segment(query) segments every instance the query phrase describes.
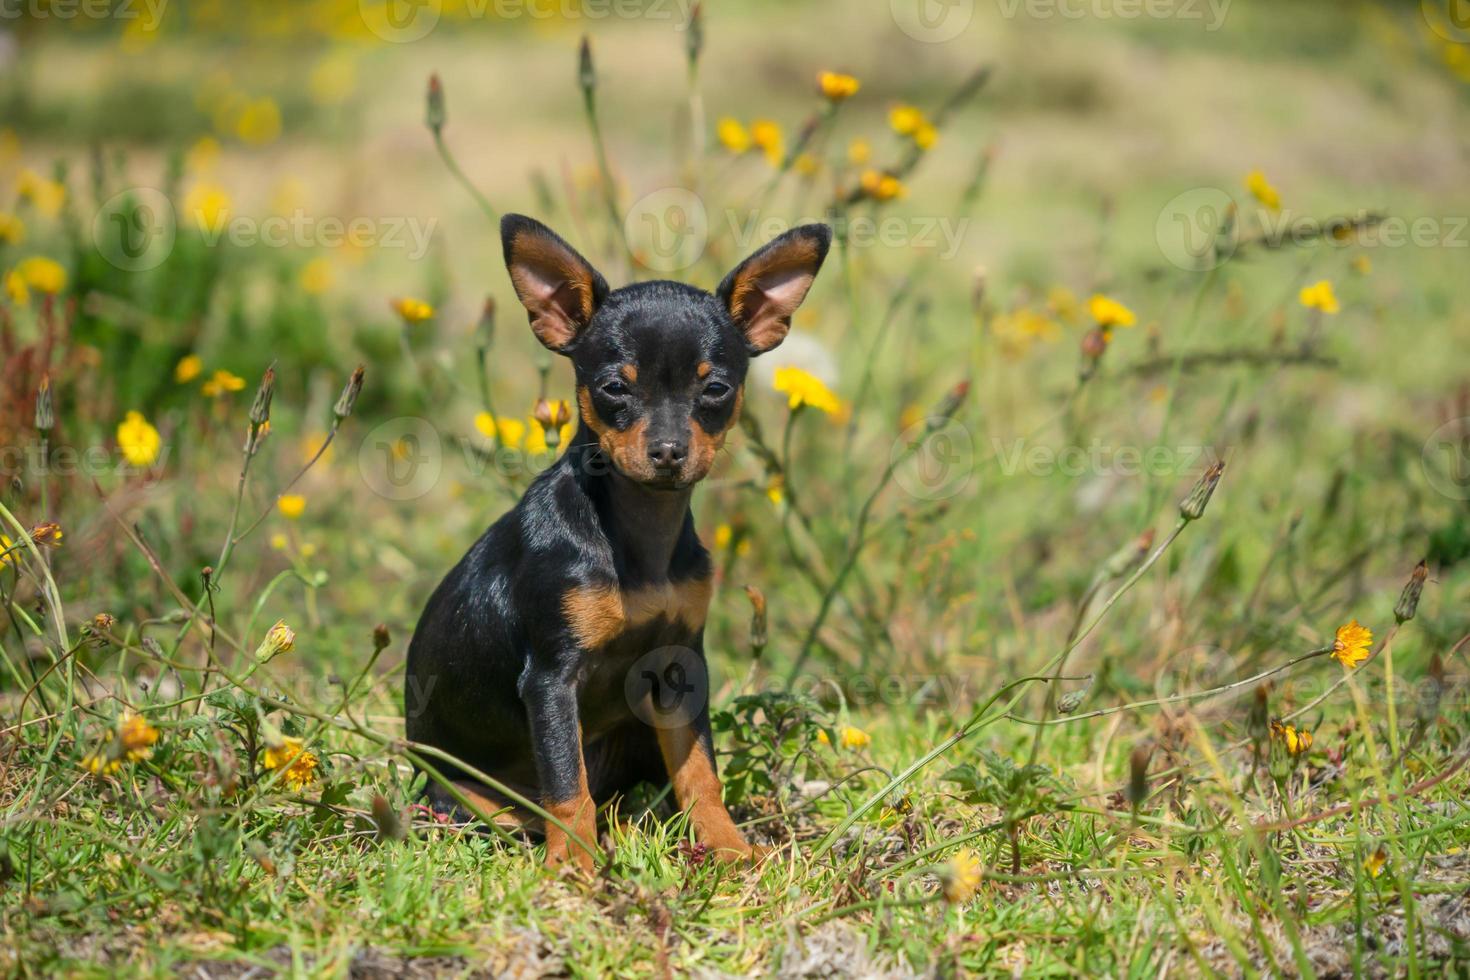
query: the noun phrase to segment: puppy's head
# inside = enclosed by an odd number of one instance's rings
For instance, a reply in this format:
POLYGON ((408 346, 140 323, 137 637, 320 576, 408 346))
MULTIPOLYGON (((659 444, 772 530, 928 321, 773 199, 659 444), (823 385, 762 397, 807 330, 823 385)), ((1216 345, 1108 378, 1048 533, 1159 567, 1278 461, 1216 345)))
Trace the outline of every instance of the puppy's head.
POLYGON ((573 360, 581 418, 619 472, 653 489, 683 489, 706 477, 726 435, 738 419, 749 359, 781 344, 829 249, 832 232, 823 224, 793 228, 754 253, 731 272, 713 294, 676 282, 647 282, 610 291, 605 280, 579 253, 544 225, 521 215, 506 215, 501 226, 506 265, 539 342, 573 360))

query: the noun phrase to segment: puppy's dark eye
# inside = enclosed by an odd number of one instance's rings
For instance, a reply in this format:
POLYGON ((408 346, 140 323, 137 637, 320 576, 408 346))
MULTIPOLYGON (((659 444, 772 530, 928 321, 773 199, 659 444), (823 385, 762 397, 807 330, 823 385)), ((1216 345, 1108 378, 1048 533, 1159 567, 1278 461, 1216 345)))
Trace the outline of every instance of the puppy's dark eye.
POLYGON ((708 384, 705 388, 703 393, 705 397, 716 399, 720 399, 726 396, 731 390, 730 386, 722 382, 715 381, 708 384))
POLYGON ((601 389, 602 393, 613 398, 621 398, 627 396, 631 391, 623 381, 614 380, 603 385, 601 389))

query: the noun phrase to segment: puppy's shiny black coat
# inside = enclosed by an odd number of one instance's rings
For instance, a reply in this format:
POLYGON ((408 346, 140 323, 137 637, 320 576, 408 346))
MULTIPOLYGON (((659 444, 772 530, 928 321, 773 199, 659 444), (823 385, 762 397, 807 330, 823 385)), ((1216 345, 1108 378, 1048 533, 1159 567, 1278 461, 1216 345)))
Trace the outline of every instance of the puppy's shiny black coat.
MULTIPOLYGON (((711 563, 695 532, 689 506, 693 485, 707 474, 726 434, 738 419, 749 358, 779 345, 829 249, 830 231, 823 225, 798 226, 755 253, 727 276, 714 294, 673 282, 647 282, 612 291, 587 261, 548 228, 528 218, 511 214, 501 223, 506 265, 538 340, 574 363, 580 424, 565 455, 536 479, 520 502, 485 533, 437 588, 426 606, 409 648, 405 693, 408 738, 445 751, 541 804, 586 843, 595 840, 595 805, 642 782, 672 782, 676 800, 690 815, 696 835, 724 858, 746 857, 751 850, 723 807, 710 736, 702 630, 711 589, 711 563), (677 679, 680 705, 666 711, 658 684, 677 679)), ((450 769, 458 791, 482 810, 521 824, 526 818, 469 773, 450 769)), ((555 824, 546 825, 548 863, 591 866, 592 856, 555 824)), ((452 809, 455 796, 431 781, 430 800, 437 809, 452 809)))

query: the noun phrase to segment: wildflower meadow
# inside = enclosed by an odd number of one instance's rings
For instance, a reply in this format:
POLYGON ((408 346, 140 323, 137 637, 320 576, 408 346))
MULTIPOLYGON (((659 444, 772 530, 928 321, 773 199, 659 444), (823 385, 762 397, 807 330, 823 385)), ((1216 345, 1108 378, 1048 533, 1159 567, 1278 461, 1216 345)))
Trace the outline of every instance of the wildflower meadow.
POLYGON ((1470 972, 1470 33, 1455 0, 1361 2, 662 0, 28 0, 0 8, 0 976, 1448 976, 1470 972), (593 872, 546 869, 541 838, 424 805, 455 757, 405 734, 406 647, 429 593, 477 537, 565 452, 585 420, 569 366, 537 343, 504 266, 498 221, 511 212, 545 221, 618 285, 669 278, 711 290, 744 256, 802 222, 831 226, 832 248, 783 345, 752 360, 735 427, 692 506, 715 571, 704 640, 723 800, 759 858, 727 864, 697 839, 666 785, 648 785, 601 808, 593 872))

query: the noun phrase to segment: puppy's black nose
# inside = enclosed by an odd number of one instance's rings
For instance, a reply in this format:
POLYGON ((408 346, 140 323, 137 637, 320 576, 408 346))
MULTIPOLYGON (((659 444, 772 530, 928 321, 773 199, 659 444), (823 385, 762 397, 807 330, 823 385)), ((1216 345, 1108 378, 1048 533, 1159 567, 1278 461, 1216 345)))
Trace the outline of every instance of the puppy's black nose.
POLYGON ((683 463, 687 454, 687 447, 683 442, 665 441, 650 443, 648 449, 648 455, 656 468, 665 470, 672 469, 683 463))

